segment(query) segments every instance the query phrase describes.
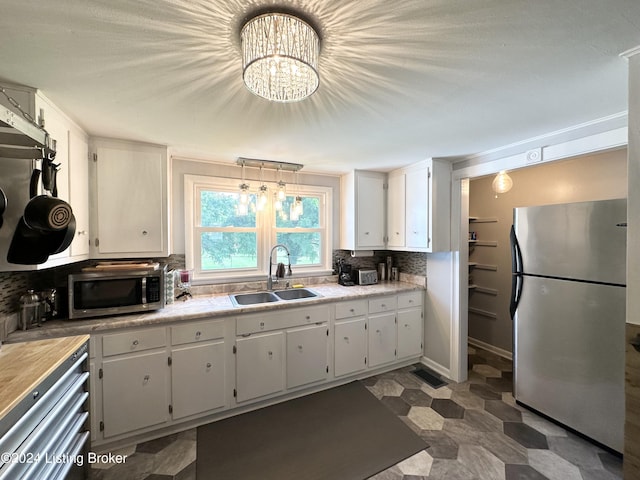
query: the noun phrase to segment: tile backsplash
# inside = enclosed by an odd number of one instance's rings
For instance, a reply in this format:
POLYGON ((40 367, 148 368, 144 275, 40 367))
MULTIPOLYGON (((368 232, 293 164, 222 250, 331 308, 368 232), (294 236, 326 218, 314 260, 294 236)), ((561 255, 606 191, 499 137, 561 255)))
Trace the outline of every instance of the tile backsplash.
POLYGON ((350 251, 346 250, 335 250, 333 253, 333 268, 335 269, 338 262, 342 259, 355 268, 367 268, 376 269, 379 262, 385 262, 388 255, 394 257, 394 266, 399 267, 399 272, 412 275, 421 276, 426 276, 427 254, 419 252, 374 251, 372 257, 352 257, 350 251))

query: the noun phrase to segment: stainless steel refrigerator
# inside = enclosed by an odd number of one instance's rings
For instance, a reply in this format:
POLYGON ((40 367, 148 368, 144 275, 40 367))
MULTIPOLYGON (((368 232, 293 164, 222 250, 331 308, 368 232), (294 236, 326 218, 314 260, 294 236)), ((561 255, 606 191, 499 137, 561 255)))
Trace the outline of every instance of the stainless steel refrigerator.
POLYGON ((514 209, 514 224, 511 231, 513 277, 512 282, 511 315, 514 322, 514 397, 518 403, 533 409, 618 452, 623 451, 624 417, 624 356, 626 277, 626 199, 611 200, 518 208, 514 209))

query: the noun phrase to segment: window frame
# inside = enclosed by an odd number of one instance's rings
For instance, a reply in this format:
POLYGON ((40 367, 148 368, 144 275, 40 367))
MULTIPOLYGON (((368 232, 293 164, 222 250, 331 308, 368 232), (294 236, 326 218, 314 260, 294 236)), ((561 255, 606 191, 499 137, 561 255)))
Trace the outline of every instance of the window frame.
MULTIPOLYGON (((229 283, 236 281, 248 281, 267 280, 270 249, 276 244, 276 234, 285 231, 296 231, 296 228, 276 228, 275 213, 272 201, 268 202, 264 211, 256 211, 257 261, 257 268, 229 269, 212 271, 202 269, 201 260, 201 232, 206 231, 253 231, 254 227, 233 227, 229 230, 219 227, 200 227, 200 192, 204 190, 222 191, 236 193, 241 180, 220 177, 184 174, 184 195, 185 259, 186 268, 193 271, 193 283, 200 284, 229 283)), ((332 219, 332 187, 287 184, 287 196, 299 195, 305 197, 319 197, 319 228, 306 228, 301 232, 305 233, 319 231, 321 236, 320 264, 293 266, 293 277, 331 274, 333 226, 332 219)), ((269 192, 275 191, 277 184, 273 182, 262 182, 269 188, 269 192)), ((253 183, 251 193, 255 194, 259 182, 248 181, 246 183, 253 183)), ((272 273, 276 272, 274 266, 272 273)))

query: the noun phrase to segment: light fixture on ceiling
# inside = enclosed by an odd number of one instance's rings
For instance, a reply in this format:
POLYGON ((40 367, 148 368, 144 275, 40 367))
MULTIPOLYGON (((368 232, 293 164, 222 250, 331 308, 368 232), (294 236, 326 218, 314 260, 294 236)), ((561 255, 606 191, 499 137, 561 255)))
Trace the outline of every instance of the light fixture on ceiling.
POLYGON ((492 189, 496 194, 500 194, 508 192, 513 186, 513 181, 506 171, 502 170, 497 174, 492 183, 492 189))
POLYGON ((248 89, 253 93, 268 100, 280 102, 293 102, 305 99, 317 90, 319 83, 317 67, 319 52, 319 38, 317 33, 309 24, 297 17, 284 13, 266 13, 252 18, 242 27, 241 36, 243 63, 243 80, 248 89))

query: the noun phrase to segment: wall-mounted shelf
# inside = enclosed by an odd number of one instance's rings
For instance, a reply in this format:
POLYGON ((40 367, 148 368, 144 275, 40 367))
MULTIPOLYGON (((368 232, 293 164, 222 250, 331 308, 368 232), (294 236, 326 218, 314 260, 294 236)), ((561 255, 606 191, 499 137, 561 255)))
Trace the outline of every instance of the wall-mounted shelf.
POLYGON ((469 307, 469 312, 472 313, 483 316, 496 319, 497 318, 497 314, 496 313, 477 308, 473 307, 469 307))
POLYGON ((474 263, 474 268, 479 269, 477 270, 497 271, 498 269, 497 265, 486 264, 482 264, 475 262, 471 262, 474 263))
POLYGON ((485 287, 478 286, 476 285, 475 291, 479 293, 485 294, 493 296, 497 296, 498 294, 498 290, 496 289, 485 287))
POLYGON ((475 240, 470 240, 469 243, 473 242, 476 246, 493 247, 497 247, 499 242, 495 241, 475 240))
POLYGON ((468 287, 470 289, 476 289, 477 287, 477 285, 473 284, 469 284, 468 287))
POLYGON ((497 223, 498 221, 497 217, 469 217, 469 222, 472 223, 497 223))

